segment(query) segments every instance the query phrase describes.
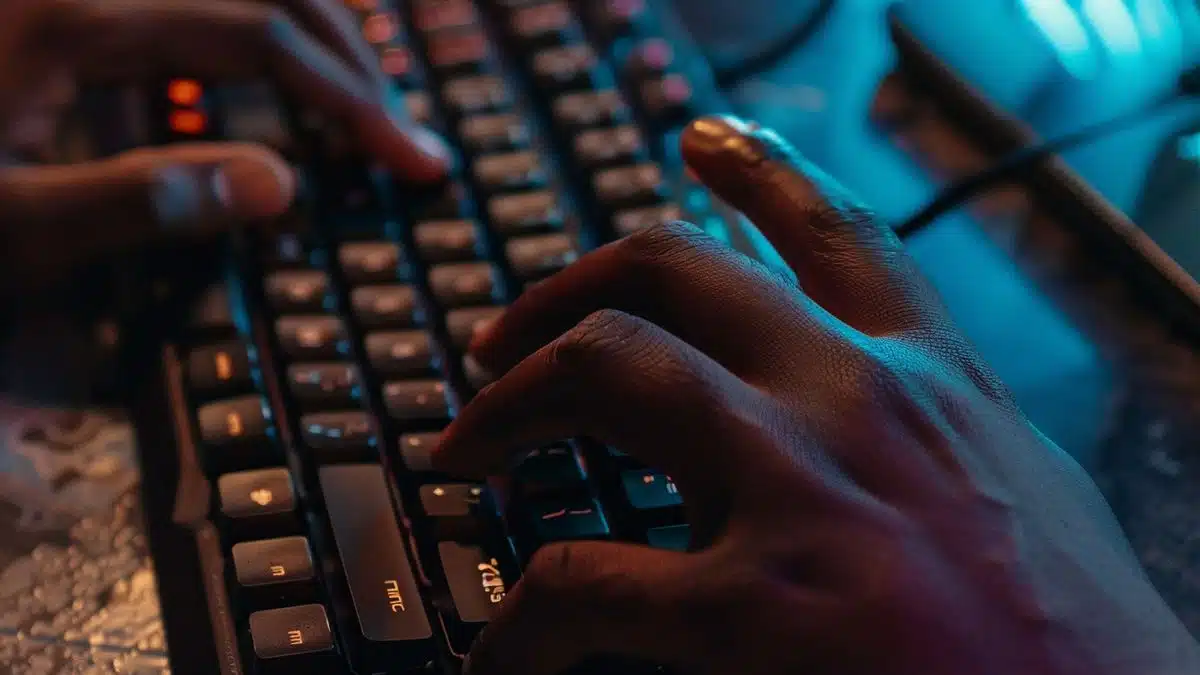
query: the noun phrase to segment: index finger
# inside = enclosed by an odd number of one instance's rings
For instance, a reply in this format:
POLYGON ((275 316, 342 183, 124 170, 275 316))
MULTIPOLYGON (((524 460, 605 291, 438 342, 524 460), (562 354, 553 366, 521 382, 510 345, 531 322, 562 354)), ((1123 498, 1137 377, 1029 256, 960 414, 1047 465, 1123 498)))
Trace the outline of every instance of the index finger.
POLYGON ((344 122, 355 132, 360 142, 401 178, 425 183, 443 178, 448 168, 448 150, 435 135, 391 117, 374 82, 349 68, 280 8, 230 0, 190 0, 165 4, 151 0, 133 0, 119 3, 64 1, 55 2, 54 26, 60 33, 58 43, 68 42, 76 66, 117 61, 122 67, 145 70, 152 68, 159 74, 166 70, 217 80, 270 76, 301 102, 344 122), (63 32, 77 39, 62 40, 63 32))

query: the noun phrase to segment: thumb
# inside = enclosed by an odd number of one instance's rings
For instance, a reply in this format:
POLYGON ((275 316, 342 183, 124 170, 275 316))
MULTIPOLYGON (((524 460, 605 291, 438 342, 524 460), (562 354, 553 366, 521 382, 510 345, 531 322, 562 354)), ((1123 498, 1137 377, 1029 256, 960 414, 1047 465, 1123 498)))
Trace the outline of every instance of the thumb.
POLYGON ((245 222, 267 220, 286 211, 296 191, 296 179, 287 162, 267 149, 253 144, 217 143, 140 149, 95 162, 53 167, 13 167, 0 171, 0 236, 6 243, 10 279, 48 280, 66 273, 72 265, 173 235, 209 232, 245 222))
POLYGON ((700 556, 609 542, 552 543, 539 549, 489 625, 481 632, 464 665, 464 675, 556 675, 593 657, 603 656, 664 665, 684 665, 697 647, 686 640, 696 619, 695 600, 705 594, 693 591, 707 576, 698 572, 700 556))

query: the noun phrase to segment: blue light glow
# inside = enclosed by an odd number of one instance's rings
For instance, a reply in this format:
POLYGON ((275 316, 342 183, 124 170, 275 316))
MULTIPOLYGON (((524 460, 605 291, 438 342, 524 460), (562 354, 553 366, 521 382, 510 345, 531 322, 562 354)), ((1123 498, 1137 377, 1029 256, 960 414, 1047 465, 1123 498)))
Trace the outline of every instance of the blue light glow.
POLYGON ((1123 0, 1084 0, 1082 10, 1086 18, 1093 26, 1105 45, 1113 54, 1122 55, 1139 53, 1142 49, 1141 40, 1134 20, 1123 0))
POLYGON ((1075 77, 1081 79, 1091 79, 1095 74, 1097 63, 1087 31, 1078 14, 1063 0, 1020 0, 1027 14, 1052 45, 1062 66, 1075 77))
POLYGON ((1200 133, 1195 135, 1184 137, 1179 140, 1178 149, 1179 157, 1182 159, 1200 163, 1200 133))

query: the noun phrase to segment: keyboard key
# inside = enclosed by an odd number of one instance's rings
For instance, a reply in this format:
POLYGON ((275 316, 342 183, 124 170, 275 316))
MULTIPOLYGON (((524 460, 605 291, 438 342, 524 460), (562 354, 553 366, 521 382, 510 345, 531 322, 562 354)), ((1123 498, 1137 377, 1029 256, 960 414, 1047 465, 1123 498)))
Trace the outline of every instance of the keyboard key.
POLYGON ((624 125, 613 128, 590 129, 576 136, 573 144, 574 156, 577 162, 586 169, 593 170, 619 164, 629 164, 645 159, 646 149, 640 132, 635 125, 624 125))
POLYGON ((594 539, 606 539, 611 535, 607 521, 597 502, 592 498, 582 497, 576 499, 547 501, 529 505, 529 513, 532 524, 532 531, 538 545, 556 541, 594 539))
POLYGON ((490 307, 455 309, 447 313, 447 326, 453 345, 464 352, 475 335, 485 330, 504 313, 505 307, 490 307))
POLYGON ((386 383, 383 388, 385 403, 389 414, 393 419, 404 422, 425 421, 437 421, 448 422, 452 415, 452 403, 449 390, 443 381, 437 380, 400 380, 386 383))
POLYGON ((251 395, 211 403, 200 407, 197 411, 197 420, 201 440, 207 446, 239 446, 268 443, 270 415, 266 401, 259 395, 251 395))
POLYGON ((645 228, 681 220, 683 214, 680 208, 672 203, 667 205, 639 208, 618 212, 613 219, 613 226, 617 236, 624 237, 645 228))
POLYGON ((253 386, 248 349, 244 343, 237 341, 230 341, 192 350, 188 356, 187 377, 190 390, 198 397, 206 399, 225 394, 240 393, 249 389, 253 386))
POLYGON ((568 234, 561 233, 545 235, 514 238, 507 242, 505 248, 507 259, 514 273, 523 280, 535 280, 557 272, 575 261, 578 257, 577 249, 573 240, 568 234))
POLYGON ((424 315, 418 304, 418 294, 412 286, 402 285, 390 285, 388 286, 365 286, 354 289, 351 293, 351 304, 358 320, 364 327, 371 328, 381 327, 398 328, 413 327, 422 324, 424 315))
POLYGON ((671 509, 682 505, 682 498, 675 483, 668 477, 652 470, 635 470, 623 472, 621 477, 623 490, 625 497, 633 508, 639 511, 649 511, 661 509, 671 509))
POLYGON ((361 633, 352 637, 359 648, 353 651, 360 672, 421 670, 433 657, 432 632, 408 556, 408 547, 397 522, 383 468, 375 463, 321 467, 319 479, 336 545, 361 633))
POLYGON ((541 46, 558 44, 566 40, 573 26, 574 18, 572 11, 565 2, 555 1, 516 9, 511 15, 509 25, 514 38, 526 49, 541 46))
POLYGON ((320 311, 326 307, 327 292, 329 288, 329 278, 323 271, 297 269, 280 271, 269 274, 264 281, 264 291, 268 305, 278 314, 320 311))
POLYGON ((414 233, 417 248, 422 258, 428 263, 448 262, 473 260, 480 257, 480 243, 475 223, 470 220, 450 220, 421 223, 415 226, 414 233))
POLYGON ((656 163, 646 163, 637 165, 603 170, 593 177, 593 186, 598 199, 611 209, 616 209, 651 204, 665 198, 665 189, 661 168, 656 163))
POLYGON ((435 2, 424 2, 414 3, 414 23, 420 32, 427 33, 473 26, 478 23, 478 15, 473 4, 470 0, 439 0, 435 2))
POLYGON ((404 106, 408 114, 409 119, 418 126, 431 126, 435 121, 435 113, 432 99, 428 91, 411 91, 404 95, 404 106))
POLYGON ((431 268, 429 272, 429 284, 436 298, 443 307, 458 307, 491 303, 498 290, 494 267, 488 262, 471 263, 438 265, 431 268))
POLYGON ((665 527, 652 528, 647 531, 647 541, 650 547, 681 552, 687 552, 690 545, 690 527, 686 525, 674 525, 665 527))
POLYGON ((414 60, 410 49, 403 45, 394 44, 382 48, 378 51, 381 68, 391 81, 393 85, 399 89, 410 89, 418 84, 417 74, 414 67, 414 60))
POLYGON ((428 374, 437 370, 438 360, 433 350, 431 339, 426 331, 412 331, 383 332, 369 333, 365 339, 367 355, 371 367, 383 377, 408 377, 428 374))
POLYGON ((260 538, 275 537, 295 532, 298 528, 294 487, 289 471, 285 468, 274 468, 225 474, 218 479, 218 490, 221 512, 234 537, 242 540, 260 538))
POLYGON ((333 363, 297 364, 288 367, 288 382, 293 395, 304 409, 325 409, 349 406, 355 404, 360 396, 360 377, 357 366, 350 363, 333 363))
POLYGON ((553 103, 553 114, 556 123, 566 131, 576 131, 587 127, 611 125, 626 122, 630 116, 629 108, 618 90, 572 93, 559 96, 553 103))
POLYGON ((423 513, 432 520, 435 536, 440 540, 479 541, 484 533, 483 515, 479 508, 485 494, 484 486, 475 484, 451 484, 424 485, 418 490, 423 513))
POLYGON ((347 281, 353 285, 372 283, 384 283, 393 282, 401 278, 399 267, 401 260, 401 250, 397 244, 390 242, 353 242, 340 245, 338 258, 347 281))
POLYGON ((249 616, 249 628, 254 651, 259 660, 260 671, 273 675, 319 671, 324 661, 313 662, 310 657, 314 655, 333 657, 335 653, 334 639, 325 608, 318 604, 310 604, 255 612, 249 616))
POLYGON ((687 78, 680 74, 670 74, 660 77, 652 78, 641 83, 638 89, 641 107, 652 123, 662 127, 685 123, 690 116, 694 101, 694 93, 691 85, 687 78))
POLYGON ((592 73, 597 63, 597 58, 590 46, 585 43, 545 49, 535 54, 532 63, 532 70, 535 80, 542 89, 551 92, 572 89, 590 89, 593 85, 592 73))
POLYGON ((532 150, 519 152, 482 156, 476 160, 473 167, 476 178, 484 190, 491 192, 499 192, 538 188, 547 182, 547 174, 538 154, 532 150))
POLYGON ((341 319, 331 316, 308 315, 306 316, 286 316, 276 320, 276 329, 282 350, 285 356, 293 360, 310 360, 335 359, 349 352, 346 330, 341 319))
POLYGON ((538 495, 586 491, 586 475, 577 451, 568 444, 561 443, 534 451, 525 457, 514 470, 513 476, 523 494, 530 495, 538 495))
POLYGON ((237 583, 241 594, 249 599, 251 604, 260 607, 275 605, 298 604, 316 599, 316 581, 313 560, 307 539, 299 536, 286 537, 238 543, 232 547, 232 555, 237 583))
POLYGON ((493 114, 472 116, 464 119, 460 125, 460 137, 465 148, 470 152, 477 154, 518 149, 526 147, 530 141, 530 132, 528 126, 519 115, 508 113, 493 114))
POLYGON ((426 433, 406 434, 401 436, 398 444, 404 465, 409 471, 420 472, 429 472, 433 471, 431 456, 432 451, 436 447, 440 437, 440 432, 426 433))
POLYGON ((451 32, 443 32, 430 37, 427 48, 429 62, 432 67, 445 75, 470 75, 482 73, 487 69, 490 53, 488 38, 481 28, 473 27, 451 32))
POLYGON ((317 413, 301 416, 299 423, 301 436, 305 446, 311 450, 315 460, 322 464, 351 461, 374 460, 378 453, 376 432, 369 414, 359 411, 317 413))
POLYGON ((443 86, 443 96, 447 104, 455 114, 462 116, 480 113, 497 111, 511 103, 511 97, 506 83, 501 77, 486 75, 459 78, 449 81, 443 86))
POLYGON ((564 215, 558 203, 558 196, 553 192, 545 190, 528 193, 495 197, 488 202, 488 209, 492 225, 496 231, 505 236, 516 234, 562 229, 564 224, 564 215))
POLYGON ((453 603, 454 615, 448 627, 455 651, 459 653, 466 653, 478 633, 494 616, 510 585, 502 574, 500 561, 488 555, 482 547, 450 541, 443 541, 438 544, 439 556, 453 603))

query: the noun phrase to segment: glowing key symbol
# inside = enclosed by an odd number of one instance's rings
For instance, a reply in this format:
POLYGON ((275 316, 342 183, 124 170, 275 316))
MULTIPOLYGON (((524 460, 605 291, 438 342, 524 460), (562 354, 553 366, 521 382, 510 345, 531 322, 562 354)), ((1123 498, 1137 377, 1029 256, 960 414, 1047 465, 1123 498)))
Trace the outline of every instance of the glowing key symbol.
POLYGON ((273 577, 281 577, 286 575, 286 570, 283 566, 279 565, 272 565, 269 569, 273 577))
POLYGON ((267 506, 273 502, 273 494, 269 489, 261 488, 251 492, 249 496, 252 501, 260 506, 267 506))
POLYGON ((303 636, 301 631, 297 630, 292 630, 288 632, 289 644, 294 646, 303 645, 303 636))
POLYGON ((226 381, 231 378, 233 369, 232 360, 226 352, 218 352, 215 357, 214 365, 218 380, 226 381))

